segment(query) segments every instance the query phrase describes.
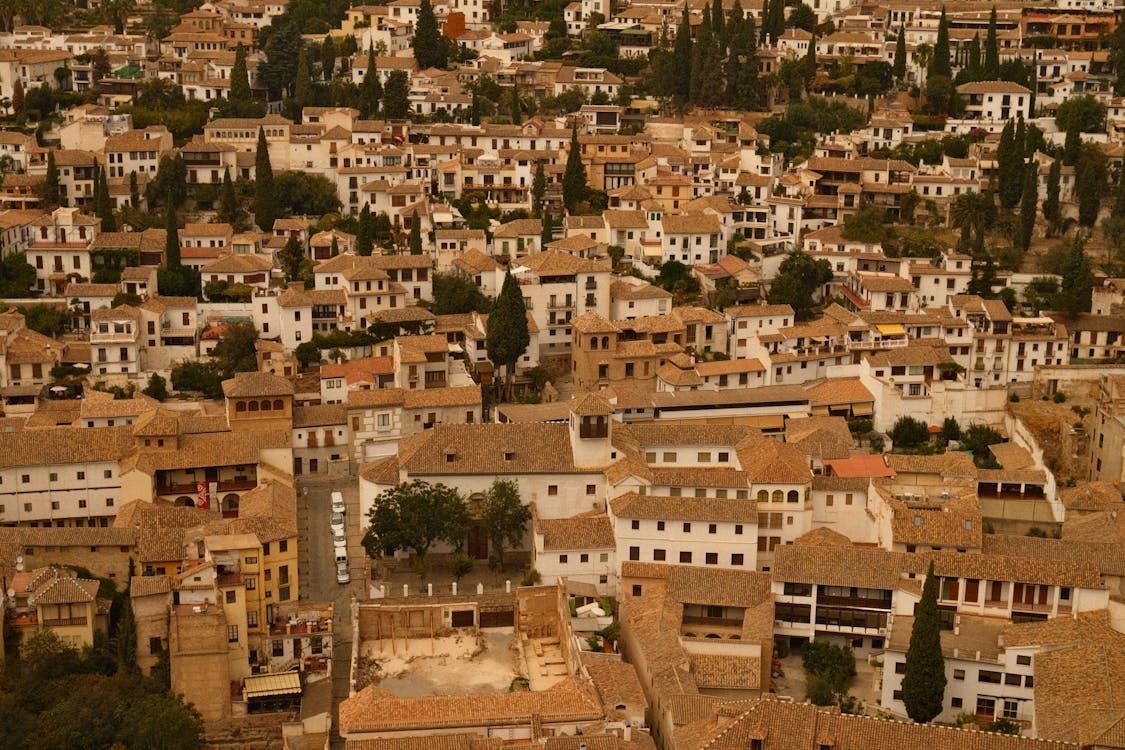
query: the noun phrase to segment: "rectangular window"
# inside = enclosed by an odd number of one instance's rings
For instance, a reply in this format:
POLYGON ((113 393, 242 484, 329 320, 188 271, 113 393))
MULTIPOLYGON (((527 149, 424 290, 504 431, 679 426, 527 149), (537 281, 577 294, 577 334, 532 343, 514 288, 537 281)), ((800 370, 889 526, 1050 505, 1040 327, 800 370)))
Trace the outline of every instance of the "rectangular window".
POLYGON ((955 669, 953 673, 953 678, 956 680, 964 680, 966 674, 964 669, 955 669))
POLYGON ((666 561, 666 551, 663 549, 654 549, 653 554, 653 560, 659 562, 666 561))
POLYGON ((664 531, 665 529, 665 522, 663 521, 658 521, 657 524, 657 530, 660 531, 664 531))
POLYGON ((692 553, 689 551, 681 551, 679 554, 679 562, 683 564, 690 564, 692 561, 692 553))
POLYGON ((639 530, 640 526, 640 521, 635 519, 631 521, 631 529, 634 530, 639 530))
POLYGON ((736 524, 735 527, 734 533, 737 535, 742 535, 743 533, 743 525, 741 524, 736 524))
POLYGON ((629 549, 629 561, 640 561, 640 550, 638 546, 631 546, 629 549))
POLYGON ((558 485, 548 485, 548 496, 558 496, 558 485))
POLYGON ((287 552, 287 547, 288 543, 287 540, 279 540, 279 552, 283 553, 287 552))
POLYGON ((228 625, 227 630, 227 634, 228 642, 233 643, 239 641, 238 626, 236 625, 228 625))
POLYGON ((226 603, 232 603, 232 604, 236 602, 236 592, 232 590, 225 592, 225 599, 226 603))
POLYGON ((247 623, 248 627, 254 628, 258 627, 258 613, 252 610, 247 612, 247 623))
POLYGON ((731 555, 731 566, 744 566, 744 555, 741 553, 735 553, 731 555))
POLYGON ((559 560, 560 564, 567 564, 568 562, 568 555, 566 554, 560 554, 559 556, 559 560))
POLYGON ((689 522, 685 522, 687 523, 684 523, 682 528, 684 533, 690 533, 691 531, 691 523, 689 522))
POLYGON ((708 565, 718 565, 718 557, 717 553, 712 553, 710 552, 705 554, 705 563, 708 565))
POLYGON ((596 494, 596 485, 592 484, 588 484, 586 487, 586 493, 589 497, 596 494))
POLYGON ((708 529, 708 533, 711 534, 716 534, 717 532, 717 525, 715 524, 709 524, 708 529))
POLYGON ((588 563, 589 561, 589 555, 584 553, 580 555, 580 563, 588 563))

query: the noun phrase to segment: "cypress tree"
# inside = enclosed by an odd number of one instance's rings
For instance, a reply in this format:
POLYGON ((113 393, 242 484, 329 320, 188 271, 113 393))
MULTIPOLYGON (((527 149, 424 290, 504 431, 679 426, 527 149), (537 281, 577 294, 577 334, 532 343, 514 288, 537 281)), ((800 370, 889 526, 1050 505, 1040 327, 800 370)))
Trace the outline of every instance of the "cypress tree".
POLYGON ((1114 196, 1114 207, 1113 211, 1115 216, 1125 216, 1125 170, 1119 171, 1114 196))
POLYGON ((321 48, 321 65, 323 78, 329 81, 334 77, 336 58, 336 47, 331 35, 326 35, 321 48))
POLYGON ((42 196, 45 203, 52 205, 57 205, 62 206, 66 204, 61 198, 61 194, 59 180, 59 173, 54 155, 54 150, 50 150, 48 154, 46 174, 43 186, 43 191, 42 196))
POLYGON ((339 255, 339 247, 337 238, 334 234, 333 236, 330 248, 330 257, 335 257, 339 255))
POLYGON ((512 87, 510 98, 510 112, 513 125, 522 125, 522 106, 517 85, 512 87))
POLYGON ((997 150, 998 172, 998 193, 1001 206, 1007 209, 1012 209, 1018 204, 1022 187, 1023 169, 1022 146, 1016 143, 1016 128, 1010 119, 1003 128, 997 150))
POLYGON ((1072 315, 1090 311, 1091 307, 1094 278, 1090 260, 1084 250, 1084 240, 1080 232, 1075 237, 1069 254, 1063 265, 1061 276, 1060 291, 1056 297, 1054 306, 1061 311, 1072 315))
POLYGON ((112 232, 116 231, 116 221, 113 213, 112 202, 109 191, 108 184, 107 170, 103 168, 98 170, 98 180, 99 182, 97 194, 96 213, 101 222, 101 231, 106 232, 112 232))
POLYGON ((1037 211, 1038 175, 1038 165, 1036 161, 1032 160, 1025 165, 1025 176, 1022 191, 1016 247, 1026 252, 1029 248, 1034 229, 1037 211))
POLYGON ((405 119, 410 115, 409 90, 409 80, 405 71, 401 70, 395 70, 388 75, 387 83, 383 91, 383 108, 384 116, 388 119, 405 119))
POLYGON ((263 130, 260 126, 257 146, 255 168, 255 220, 258 226, 262 231, 271 232, 279 213, 268 147, 263 130))
POLYGON ((770 11, 770 21, 771 25, 769 33, 771 38, 775 44, 782 34, 784 34, 786 21, 785 12, 786 5, 785 0, 776 0, 771 4, 770 11))
POLYGON ((219 214, 221 218, 228 222, 233 222, 237 217, 238 209, 236 196, 233 184, 230 175, 229 168, 224 170, 224 174, 220 192, 220 207, 219 214))
POLYGON ((1056 225, 1060 218, 1060 201, 1061 161, 1054 158, 1050 167, 1047 180, 1047 193, 1042 208, 1044 219, 1051 226, 1056 225))
POLYGON ((1113 91, 1116 96, 1125 96, 1125 24, 1119 23, 1113 35, 1113 41, 1111 45, 1110 58, 1114 68, 1113 91))
POLYGON ((722 0, 713 0, 711 8, 711 20, 712 32, 715 39, 720 46, 720 53, 722 52, 723 46, 723 40, 725 32, 724 21, 724 16, 722 6, 722 0))
POLYGON ((472 125, 480 125, 480 106, 477 92, 475 90, 472 95, 471 110, 470 121, 472 125))
POLYGON ((423 251, 420 220, 416 208, 412 214, 411 228, 409 238, 409 250, 411 255, 421 255, 423 251))
POLYGON ((942 712, 946 679, 944 657, 941 649, 939 612, 937 602, 937 584, 932 561, 924 584, 921 599, 915 608, 913 625, 905 661, 905 672, 902 682, 902 699, 910 718, 919 723, 930 722, 942 712))
POLYGON ((1076 122, 1072 122, 1070 127, 1066 131, 1063 152, 1063 160, 1065 165, 1070 166, 1076 166, 1081 152, 1081 137, 1079 124, 1076 122))
POLYGON ((1087 144, 1082 150, 1076 169, 1076 189, 1079 225, 1086 227, 1092 227, 1096 224, 1106 180, 1105 158, 1097 145, 1087 144))
POLYGON ((756 43, 756 31, 754 22, 751 18, 739 24, 732 34, 729 53, 725 64, 726 86, 725 102, 727 106, 745 110, 754 110, 760 106, 760 92, 758 82, 759 66, 756 43))
POLYGON ((304 253, 300 243, 295 235, 290 235, 283 248, 278 254, 278 261, 286 281, 293 281, 298 280, 301 264, 304 259, 304 253))
POLYGON ((540 250, 543 251, 547 249, 547 245, 553 241, 553 216, 549 211, 544 214, 542 221, 540 244, 540 250))
POLYGON ((672 55, 673 59, 673 73, 675 77, 673 95, 683 100, 689 99, 691 91, 693 52, 693 44, 691 35, 690 18, 688 8, 685 4, 681 21, 677 29, 672 55))
POLYGON ((1000 70, 999 49, 997 35, 997 13, 994 5, 991 11, 984 49, 983 72, 986 80, 995 80, 999 78, 1000 70))
POLYGON ((372 118, 377 113, 383 93, 381 82, 377 70, 375 53, 373 47, 369 49, 367 67, 360 88, 358 101, 362 116, 366 118, 372 118))
POLYGON ((927 72, 928 77, 941 76, 952 79, 952 70, 948 22, 944 6, 943 6, 938 28, 936 41, 933 50, 931 62, 927 72))
POLYGON ((689 97, 692 102, 702 107, 712 107, 721 104, 723 92, 723 66, 715 38, 711 28, 709 8, 705 8, 704 20, 694 45, 689 97))
POLYGON ((530 338, 526 314, 526 306, 518 283, 508 270, 499 294, 494 303, 486 324, 486 348, 489 358, 497 367, 505 366, 505 390, 509 390, 516 363, 526 350, 530 342, 530 338))
POLYGON ((14 114, 21 114, 24 108, 25 102, 25 92, 21 79, 17 77, 13 84, 13 91, 11 99, 11 106, 14 114))
POLYGON ((581 202, 585 199, 587 190, 587 178, 585 166, 582 160, 576 125, 572 125, 572 133, 568 155, 563 178, 563 201, 568 213, 574 213, 581 202))
POLYGON ((373 223, 369 205, 366 201, 359 215, 356 239, 356 253, 361 256, 370 256, 373 252, 374 243, 373 232, 373 223))
POLYGON ((1028 87, 1030 91, 1029 100, 1029 116, 1033 118, 1036 117, 1037 102, 1036 102, 1038 82, 1037 75, 1038 66, 1033 59, 1029 66, 1030 70, 1028 87))
POLYGON ((132 674, 137 672, 137 645, 136 622, 129 592, 129 586, 127 586, 123 600, 121 613, 117 628, 117 665, 119 674, 132 674))
POLYGON ((175 209, 175 205, 171 195, 169 195, 166 202, 165 225, 166 236, 165 251, 165 264, 168 269, 178 270, 182 268, 178 230, 178 224, 175 209))
POLYGON ((130 205, 134 208, 138 208, 140 203, 140 196, 137 175, 136 171, 130 171, 130 178, 129 186, 130 192, 130 205))
POLYGON ((771 0, 763 0, 763 4, 761 14, 761 27, 759 30, 759 44, 765 44, 769 26, 770 8, 771 0))
POLYGON ((546 180, 543 162, 541 160, 537 162, 531 190, 533 211, 538 214, 542 209, 543 198, 545 194, 546 184, 546 180))
POLYGON ((299 52, 295 81, 294 96, 294 100, 297 106, 301 108, 310 105, 312 98, 312 89, 313 85, 308 58, 307 48, 303 45, 299 52))
POLYGON ((235 58, 232 69, 230 90, 229 97, 232 102, 249 103, 253 101, 247 70, 247 53, 245 48, 240 42, 235 48, 235 58))
POLYGON ((897 36, 892 68, 895 79, 900 82, 905 81, 907 60, 907 55, 904 24, 900 24, 899 32, 897 36))
POLYGON ((968 46, 966 56, 965 72, 970 80, 980 80, 982 71, 981 48, 979 33, 974 35, 968 46))
POLYGON ((446 68, 448 60, 447 55, 448 49, 439 29, 433 10, 431 0, 421 0, 414 35, 413 43, 414 55, 420 69, 435 68, 446 68))

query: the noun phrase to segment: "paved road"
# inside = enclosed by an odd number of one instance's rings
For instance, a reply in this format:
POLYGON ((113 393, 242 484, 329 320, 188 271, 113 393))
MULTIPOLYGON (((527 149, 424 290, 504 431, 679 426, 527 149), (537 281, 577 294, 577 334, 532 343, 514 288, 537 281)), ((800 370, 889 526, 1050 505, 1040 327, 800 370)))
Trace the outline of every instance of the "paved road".
MULTIPOLYGON (((333 601, 335 609, 333 648, 333 721, 334 725, 339 702, 347 697, 352 638, 351 601, 353 594, 363 600, 365 554, 360 543, 361 537, 357 479, 353 476, 329 480, 308 480, 302 477, 297 486, 304 488, 298 498, 298 524, 301 554, 299 564, 302 598, 313 601, 333 601), (330 525, 332 491, 342 491, 346 503, 345 529, 349 544, 348 552, 351 581, 348 585, 337 584, 334 548, 330 525)), ((333 747, 343 747, 343 742, 334 734, 333 747)))

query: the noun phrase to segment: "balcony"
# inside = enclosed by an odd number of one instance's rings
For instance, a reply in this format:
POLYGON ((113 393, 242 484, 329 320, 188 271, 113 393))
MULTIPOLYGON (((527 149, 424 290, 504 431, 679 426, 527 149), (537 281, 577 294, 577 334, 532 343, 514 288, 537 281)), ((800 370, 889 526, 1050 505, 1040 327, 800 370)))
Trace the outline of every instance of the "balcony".
POLYGON ((88 621, 86 617, 72 617, 68 618, 44 619, 40 621, 42 626, 50 628, 59 627, 86 626, 88 621))
POLYGON ((842 597, 823 595, 818 595, 817 600, 818 606, 839 606, 860 609, 876 609, 889 611, 891 608, 891 598, 881 598, 842 597))

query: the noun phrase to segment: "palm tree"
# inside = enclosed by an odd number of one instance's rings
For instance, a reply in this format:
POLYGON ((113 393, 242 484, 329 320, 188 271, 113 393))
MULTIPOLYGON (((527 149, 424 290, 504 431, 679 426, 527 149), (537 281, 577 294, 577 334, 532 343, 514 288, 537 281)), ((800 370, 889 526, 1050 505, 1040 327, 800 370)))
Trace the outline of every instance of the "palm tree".
POLYGON ((914 54, 914 60, 921 72, 919 79, 919 87, 924 83, 925 76, 930 64, 933 59, 933 47, 928 43, 921 43, 915 47, 914 54))
POLYGON ((983 237, 987 215, 987 209, 984 198, 981 193, 974 191, 968 191, 957 196, 951 205, 949 213, 951 226, 961 229, 961 237, 959 249, 963 252, 968 250, 974 231, 978 238, 978 244, 983 237))

